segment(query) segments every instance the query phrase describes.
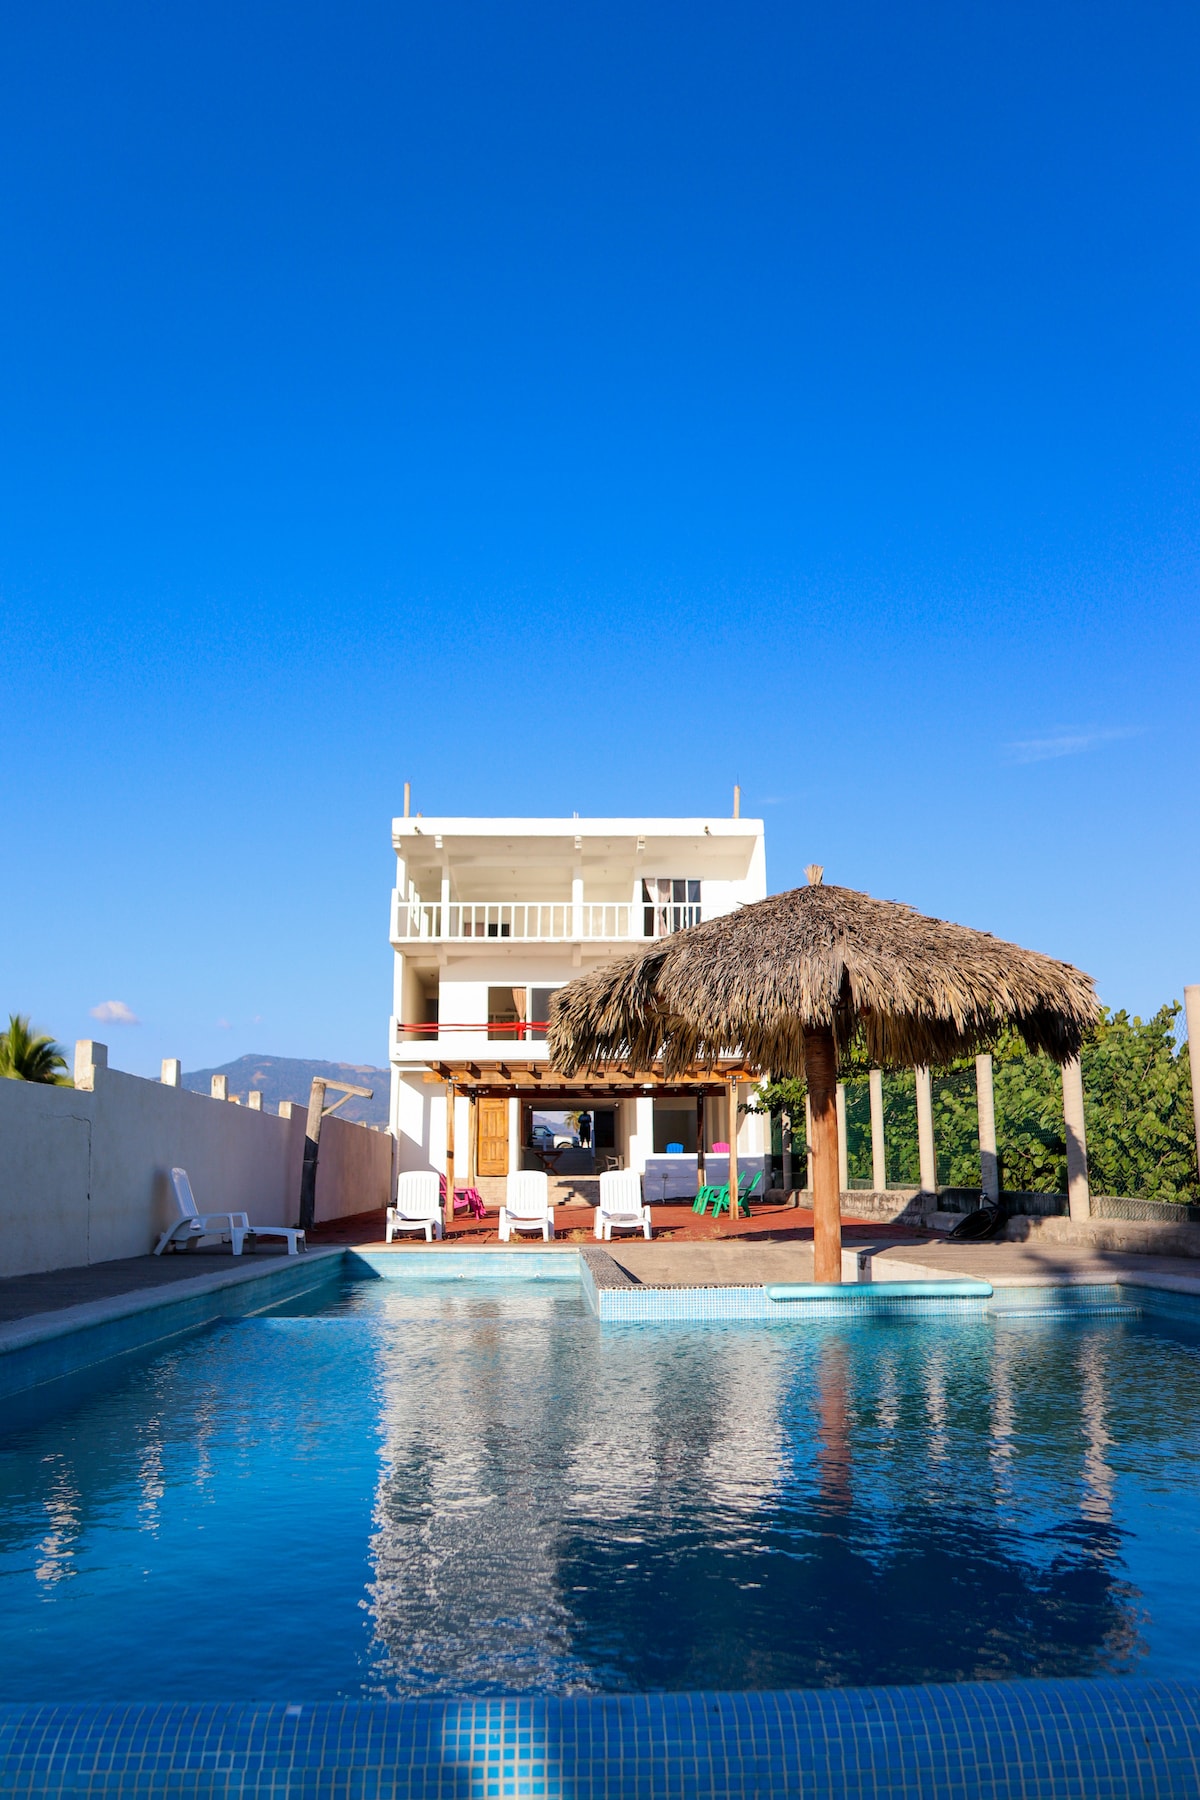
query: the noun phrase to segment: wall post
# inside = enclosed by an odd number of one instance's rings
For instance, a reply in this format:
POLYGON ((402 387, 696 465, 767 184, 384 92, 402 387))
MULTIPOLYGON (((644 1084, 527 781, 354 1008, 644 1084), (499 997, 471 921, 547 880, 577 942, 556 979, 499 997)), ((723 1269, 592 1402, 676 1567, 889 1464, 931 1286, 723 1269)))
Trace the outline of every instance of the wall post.
POLYGON ((932 1086, 930 1070, 926 1065, 915 1069, 920 1181, 922 1191, 935 1194, 937 1190, 936 1154, 934 1137, 932 1107, 932 1086))
POLYGON ((82 1091, 93 1091, 95 1086, 95 1070, 108 1068, 108 1051, 105 1045, 93 1040, 76 1040, 73 1075, 75 1087, 82 1091))
POLYGON ((995 1118, 992 1056, 986 1053, 975 1058, 977 1094, 978 1131, 980 1154, 981 1187, 984 1203, 998 1204, 1000 1196, 1000 1183, 995 1118))
POLYGON ((848 1145, 846 1123, 846 1084, 840 1081, 837 1085, 835 1102, 838 1139, 838 1169, 839 1191, 843 1194, 848 1188, 848 1145))
POLYGON ((881 1192, 887 1189, 886 1159, 882 1077, 882 1069, 872 1068, 869 1073, 872 1162, 872 1181, 875 1191, 881 1192))
POLYGON ((1185 1015, 1187 1028, 1198 1170, 1200 1170, 1200 985, 1189 985, 1184 987, 1185 1015))
POLYGON ((1070 1217, 1074 1221, 1085 1221, 1091 1217, 1084 1109, 1084 1101, 1080 1060, 1076 1056, 1062 1066, 1063 1108, 1066 1142, 1068 1189, 1070 1217))

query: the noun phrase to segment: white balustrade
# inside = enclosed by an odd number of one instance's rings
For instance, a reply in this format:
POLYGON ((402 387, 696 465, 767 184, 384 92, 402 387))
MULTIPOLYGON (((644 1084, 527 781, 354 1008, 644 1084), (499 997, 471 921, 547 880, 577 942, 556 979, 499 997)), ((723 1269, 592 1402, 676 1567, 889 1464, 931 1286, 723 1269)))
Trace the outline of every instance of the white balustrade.
POLYGON ((585 902, 577 906, 570 901, 536 902, 432 902, 408 901, 397 894, 394 905, 393 940, 398 942, 488 939, 519 941, 569 941, 577 938, 620 941, 642 936, 642 909, 627 903, 585 902))

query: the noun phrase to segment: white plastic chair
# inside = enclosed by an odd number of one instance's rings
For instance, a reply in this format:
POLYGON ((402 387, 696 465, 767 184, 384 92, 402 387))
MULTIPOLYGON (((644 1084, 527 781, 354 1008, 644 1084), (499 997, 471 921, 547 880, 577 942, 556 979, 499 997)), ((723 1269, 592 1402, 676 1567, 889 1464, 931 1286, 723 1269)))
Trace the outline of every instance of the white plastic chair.
POLYGON ((502 1243, 508 1241, 512 1232, 538 1232, 547 1242, 554 1238, 554 1212, 549 1203, 548 1176, 542 1171, 521 1171, 509 1175, 506 1180, 506 1196, 499 1215, 499 1238, 502 1243))
POLYGON ((387 1209, 386 1242, 391 1243, 396 1232, 422 1232, 427 1242, 443 1238, 442 1206, 439 1174, 435 1171, 409 1171, 399 1175, 395 1204, 387 1209))
POLYGON ((153 1254, 160 1255, 170 1246, 176 1247, 209 1236, 218 1236, 230 1242, 233 1256, 241 1256, 246 1238, 281 1237, 287 1240, 287 1255, 293 1255, 306 1246, 304 1230, 279 1226, 251 1225, 245 1212, 199 1213, 186 1170, 174 1167, 169 1174, 181 1218, 161 1235, 153 1254))
POLYGON ((594 1231, 596 1239, 610 1241, 614 1230, 640 1231, 648 1241, 652 1236, 651 1209, 642 1199, 641 1178, 636 1170, 605 1171, 600 1177, 600 1196, 595 1216, 594 1231))

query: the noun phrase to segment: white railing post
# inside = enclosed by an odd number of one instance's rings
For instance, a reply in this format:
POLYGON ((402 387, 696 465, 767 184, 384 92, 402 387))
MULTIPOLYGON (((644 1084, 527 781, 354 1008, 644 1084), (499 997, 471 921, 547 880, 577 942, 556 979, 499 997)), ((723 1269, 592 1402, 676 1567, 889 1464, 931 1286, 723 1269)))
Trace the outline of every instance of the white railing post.
POLYGON ((1087 1221, 1090 1217, 1090 1193, 1087 1161, 1084 1101, 1080 1062, 1077 1056, 1062 1066, 1063 1110, 1065 1127, 1069 1210, 1072 1221, 1087 1221))

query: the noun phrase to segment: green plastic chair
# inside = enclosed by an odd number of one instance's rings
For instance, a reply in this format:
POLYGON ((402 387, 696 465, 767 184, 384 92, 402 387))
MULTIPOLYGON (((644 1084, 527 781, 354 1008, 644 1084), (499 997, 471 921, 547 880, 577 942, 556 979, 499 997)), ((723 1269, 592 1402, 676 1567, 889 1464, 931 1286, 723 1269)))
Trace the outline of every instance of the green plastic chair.
MULTIPOLYGON (((761 1169, 745 1189, 739 1188, 738 1202, 739 1206, 739 1216, 750 1217, 749 1200, 763 1179, 761 1169)), ((730 1201, 729 1184, 726 1184, 719 1192, 713 1206, 713 1218, 721 1212, 729 1209, 730 1201)))

